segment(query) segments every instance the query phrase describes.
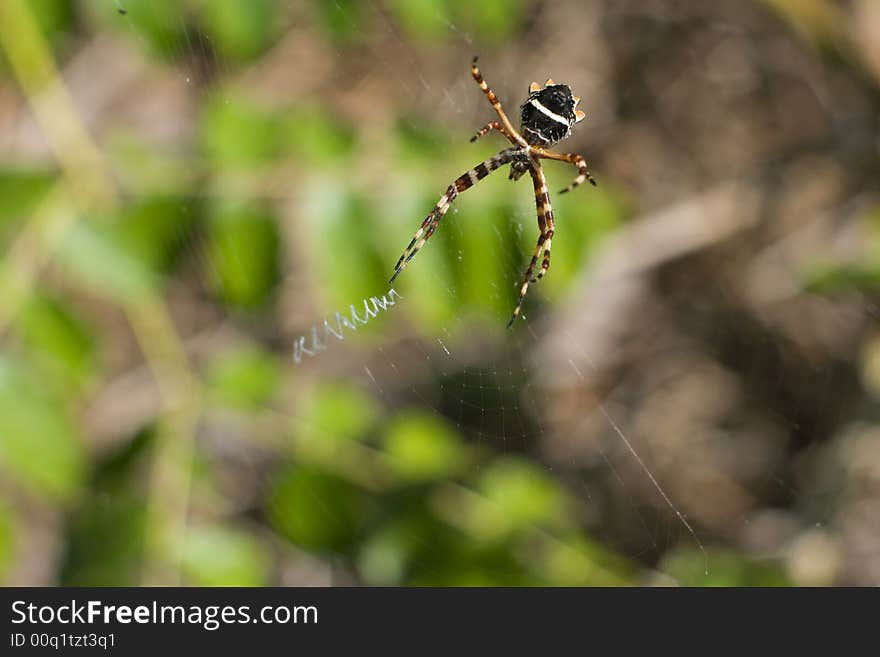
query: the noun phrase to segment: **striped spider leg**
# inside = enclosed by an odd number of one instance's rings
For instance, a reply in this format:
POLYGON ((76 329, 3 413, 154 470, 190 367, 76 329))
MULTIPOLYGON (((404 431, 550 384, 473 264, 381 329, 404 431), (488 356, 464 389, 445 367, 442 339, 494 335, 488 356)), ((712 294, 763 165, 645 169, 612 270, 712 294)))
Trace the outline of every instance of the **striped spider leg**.
MULTIPOLYGON (((494 92, 485 81, 477 65, 478 58, 474 57, 471 67, 472 76, 501 120, 501 125, 499 131, 503 133, 514 146, 519 146, 526 148, 530 145, 514 128, 502 107, 501 103, 494 92)), ((496 127, 497 123, 493 122, 486 127, 496 127)))
POLYGON ((588 169, 586 162, 582 156, 568 153, 562 154, 543 149, 533 149, 539 157, 543 157, 572 164, 578 169, 578 174, 574 180, 570 185, 559 192, 560 194, 569 192, 580 185, 587 179, 594 187, 598 185, 588 169))
POLYGON ((450 185, 431 211, 423 221, 397 262, 392 276, 388 283, 392 283, 431 236, 457 196, 474 185, 493 171, 505 164, 510 163, 520 151, 512 148, 503 151, 477 165, 460 176, 450 185))
POLYGON ((534 187, 538 225, 540 233, 530 262, 525 272, 521 286, 517 304, 507 325, 509 329, 520 313, 523 302, 530 284, 539 281, 549 268, 551 243, 554 232, 554 219, 545 177, 539 162, 536 157, 532 161, 529 171, 534 187), (543 251, 543 259, 541 268, 537 276, 533 276, 534 269, 543 251))
POLYGON ((562 193, 570 191, 588 180, 592 185, 596 185, 583 157, 575 154, 552 152, 548 147, 569 136, 573 126, 585 117, 583 112, 575 109, 581 99, 573 96, 570 87, 548 79, 542 87, 534 81, 529 88, 529 95, 520 108, 521 127, 519 132, 512 125, 496 95, 484 80, 474 58, 471 68, 472 75, 500 119, 486 124, 469 141, 474 142, 493 130, 501 133, 512 145, 463 174, 452 183, 422 223, 397 262, 390 282, 394 281, 434 232, 456 197, 501 166, 511 164, 509 179, 516 181, 528 171, 534 185, 539 235, 532 258, 524 275, 516 307, 508 324, 509 328, 519 315, 530 283, 539 281, 549 269, 551 243, 554 232, 554 219, 546 182, 540 159, 545 158, 570 163, 578 169, 578 175, 562 193), (534 271, 540 259, 542 265, 536 275, 534 271))

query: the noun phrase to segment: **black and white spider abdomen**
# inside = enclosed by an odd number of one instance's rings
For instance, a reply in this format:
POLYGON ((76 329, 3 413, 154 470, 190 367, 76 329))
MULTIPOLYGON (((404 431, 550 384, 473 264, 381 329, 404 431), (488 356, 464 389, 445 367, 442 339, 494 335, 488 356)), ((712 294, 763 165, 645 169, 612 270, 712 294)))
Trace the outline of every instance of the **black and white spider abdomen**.
POLYGON ((532 91, 521 107, 521 132, 530 145, 549 146, 567 137, 576 121, 575 107, 576 101, 569 86, 562 84, 549 84, 542 88, 532 91))

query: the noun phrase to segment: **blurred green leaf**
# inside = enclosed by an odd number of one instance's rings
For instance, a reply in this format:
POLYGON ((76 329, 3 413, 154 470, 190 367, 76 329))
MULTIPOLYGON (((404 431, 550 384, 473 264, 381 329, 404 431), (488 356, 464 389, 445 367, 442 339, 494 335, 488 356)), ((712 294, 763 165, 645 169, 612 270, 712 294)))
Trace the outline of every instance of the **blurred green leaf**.
POLYGON ((458 541, 457 549, 450 558, 441 563, 431 563, 432 569, 420 568, 413 575, 409 583, 418 586, 486 587, 493 586, 503 586, 514 587, 535 586, 545 583, 528 571, 517 559, 510 545, 496 544, 477 546, 470 542, 458 541))
POLYGON ((658 569, 674 578, 681 586, 714 586, 761 587, 790 585, 781 566, 771 561, 751 561, 743 555, 722 549, 716 548, 708 550, 708 561, 703 552, 692 548, 681 548, 666 553, 658 569))
POLYGON ((380 409, 374 400, 359 389, 348 384, 324 382, 314 388, 305 404, 304 412, 301 416, 303 428, 323 440, 327 440, 344 442, 361 438, 380 414, 380 409))
POLYGON ((851 55, 847 51, 850 46, 848 34, 847 17, 839 4, 829 0, 762 0, 765 4, 778 13, 780 18, 791 26, 800 36, 813 45, 822 49, 828 57, 839 61, 844 55, 851 55))
POLYGON ((80 221, 71 228, 66 237, 58 246, 58 258, 68 271, 83 283, 97 292, 105 295, 124 305, 135 300, 154 289, 157 281, 152 272, 139 260, 137 256, 129 251, 107 225, 97 226, 80 221))
POLYGON ((342 551, 350 547, 365 519, 365 497, 350 484, 319 469, 298 466, 288 469, 277 476, 270 494, 267 513, 277 531, 291 541, 309 549, 320 550, 342 551))
POLYGON ((151 197, 168 200, 176 198, 191 204, 193 200, 186 196, 199 186, 202 172, 189 153, 185 154, 175 149, 170 149, 163 145, 148 141, 146 137, 135 132, 128 123, 123 122, 108 131, 108 135, 102 142, 109 166, 125 191, 136 198, 151 197))
POLYGON ((192 46, 187 42, 186 33, 190 13, 186 4, 177 0, 118 0, 118 2, 83 2, 77 4, 88 18, 97 25, 98 30, 111 29, 134 41, 137 46, 146 46, 149 52, 169 60, 192 51, 192 46))
POLYGON ((67 0, 28 0, 27 5, 33 14, 43 34, 53 47, 57 47, 64 38, 69 36, 74 18, 74 6, 67 0))
POLYGON ((182 561, 183 572, 194 586, 262 586, 266 585, 269 566, 268 557, 263 547, 256 538, 244 531, 218 527, 190 527, 187 532, 182 561))
POLYGON ((53 184, 53 175, 48 172, 7 169, 0 171, 0 221, 0 242, 5 242, 13 233, 16 228, 22 223, 51 188, 53 184))
POLYGON ((137 497, 130 490, 117 490, 110 494, 94 494, 85 499, 70 521, 67 533, 67 550, 60 583, 65 586, 130 586, 138 584, 142 573, 146 520, 146 510, 143 498, 137 497))
POLYGON ((72 496, 80 485, 85 467, 85 456, 81 441, 72 422, 54 400, 46 396, 37 383, 31 381, 9 361, 0 358, 0 465, 6 476, 48 497, 63 500, 72 496))
MULTIPOLYGON (((506 256, 517 253, 511 228, 511 218, 514 214, 514 204, 518 199, 528 203, 532 194, 524 194, 525 190, 511 189, 509 180, 499 177, 484 182, 473 194, 457 200, 458 204, 446 217, 448 235, 447 265, 456 282, 456 294, 449 297, 459 314, 464 307, 478 314, 492 318, 496 326, 503 328, 511 313, 517 289, 511 279, 510 263, 505 260, 506 256)), ((515 260, 517 271, 526 265, 529 254, 524 254, 515 260)))
POLYGON ((427 481, 453 476, 459 472, 467 461, 465 448, 454 431, 435 415, 412 411, 399 415, 389 426, 383 438, 383 443, 388 463, 397 476, 406 481, 414 482, 427 481))
POLYGON ((355 141, 353 130, 339 118, 335 118, 329 109, 316 106, 301 105, 286 110, 281 117, 282 132, 287 150, 296 155, 297 160, 309 165, 319 165, 332 166, 337 169, 342 165, 341 159, 352 152, 355 141))
POLYGON ((17 548, 17 523, 11 508, 10 508, 0 501, 0 585, 6 582, 16 556, 17 548))
POLYGON ((423 489, 416 491, 411 489, 405 494, 383 500, 383 514, 385 521, 370 530, 357 556, 358 571, 365 582, 371 585, 447 585, 455 581, 463 569, 470 571, 485 567, 488 571, 509 567, 510 554, 506 551, 478 549, 459 532, 437 518, 428 505, 423 489))
POLYGON ((121 220, 113 225, 112 231, 124 250, 156 272, 164 272, 168 270, 185 239, 193 219, 193 212, 187 199, 172 197, 150 197, 140 199, 123 210, 121 220))
POLYGON ((208 241, 207 276, 222 299, 232 306, 247 309, 254 309, 264 304, 274 290, 280 275, 280 240, 274 218, 269 212, 257 206, 230 203, 216 205, 210 219, 208 241))
POLYGON ((365 4, 356 0, 314 0, 319 25, 332 42, 338 45, 350 45, 366 38, 369 33, 369 26, 368 15, 365 11, 365 4))
MULTIPOLYGON (((311 258, 309 267, 321 293, 330 298, 331 306, 337 308, 342 315, 351 318, 349 305, 354 304, 359 316, 364 317, 363 300, 375 295, 380 296, 387 291, 390 266, 385 264, 378 255, 376 245, 381 239, 375 231, 376 219, 371 212, 373 208, 357 195, 339 191, 337 175, 316 175, 311 178, 304 206, 307 214, 309 242, 306 255, 311 258)), ((364 325, 358 325, 358 332, 348 331, 345 339, 356 339, 358 335, 374 333, 385 320, 387 313, 381 313, 364 325)), ((326 319, 334 323, 332 315, 326 319)))
POLYGON ((255 345, 250 345, 229 351, 224 351, 208 364, 207 384, 213 398, 221 403, 239 407, 255 409, 266 403, 276 391, 281 377, 280 367, 273 357, 255 345))
POLYGON ((470 515, 468 525, 475 534, 485 540, 498 540, 522 530, 537 526, 546 528, 565 526, 568 522, 568 501, 558 483, 532 463, 508 457, 502 457, 493 462, 482 475, 478 484, 478 491, 482 496, 469 510, 470 515))
POLYGON ((320 460, 324 459, 339 460, 341 451, 349 450, 350 441, 363 440, 380 414, 381 410, 373 399, 355 387, 341 383, 324 382, 316 386, 303 400, 301 413, 297 414, 295 427, 300 453, 303 457, 320 460))
POLYGON ((251 60, 267 49, 275 37, 278 5, 274 0, 225 0, 221 2, 206 2, 201 7, 201 12, 208 38, 220 57, 224 59, 251 60))
POLYGON ((360 574, 369 585, 414 585, 418 586, 523 585, 538 583, 516 563, 511 552, 506 545, 477 546, 444 524, 436 521, 420 499, 396 498, 397 505, 385 511, 391 520, 372 530, 358 555, 357 563, 360 574), (400 506, 400 499, 409 501, 400 506))
POLYGON ((847 262, 830 262, 819 260, 808 264, 802 272, 800 278, 804 287, 808 292, 827 295, 855 291, 872 291, 880 288, 880 207, 873 207, 864 214, 863 220, 867 235, 865 254, 861 257, 847 262))
POLYGON ((29 299, 18 318, 19 333, 28 347, 30 363, 38 367, 45 374, 42 378, 58 392, 68 394, 79 389, 94 373, 96 362, 94 337, 87 327, 59 301, 44 295, 36 294, 29 299))
POLYGON ((492 43, 499 43, 505 39, 514 37, 517 29, 523 24, 526 5, 522 0, 482 0, 478 2, 471 2, 467 0, 457 0, 453 3, 456 20, 464 24, 465 28, 480 35, 480 39, 484 39, 492 43))
POLYGON ((87 491, 80 497, 68 520, 66 530, 66 551, 61 568, 60 580, 62 585, 138 585, 143 572, 147 517, 145 497, 143 489, 147 474, 154 463, 152 450, 155 427, 147 426, 128 440, 124 440, 98 457, 87 491))
POLYGON ((632 566, 609 550, 591 542, 584 537, 574 534, 562 540, 545 543, 546 550, 540 553, 533 562, 541 574, 546 577, 549 584, 555 586, 620 586, 632 584, 631 577, 632 566))
POLYGON ((283 142, 279 119, 275 113, 257 106, 237 97, 229 97, 218 93, 210 100, 204 103, 203 115, 199 124, 202 145, 207 157, 216 169, 253 167, 275 160, 281 153, 283 142))
POLYGON ((366 543, 361 550, 358 559, 358 569, 367 584, 375 586, 391 586, 400 584, 405 574, 410 556, 411 542, 407 533, 396 526, 391 526, 377 531, 371 532, 366 543))
MULTIPOLYGON (((454 293, 454 273, 452 263, 459 264, 453 255, 452 236, 448 225, 443 225, 433 236, 429 245, 421 250, 418 256, 393 284, 406 300, 401 310, 407 313, 411 321, 428 333, 436 333, 437 328, 452 322, 461 316, 460 304, 454 293)), ((388 193, 374 200, 371 224, 388 237, 381 242, 380 260, 383 280, 387 281, 402 250, 445 189, 437 189, 436 175, 426 173, 438 169, 437 162, 430 165, 412 163, 395 172, 389 181, 388 193), (430 178, 427 184, 422 179, 430 178)), ((457 222, 458 206, 454 206, 444 223, 457 222)))
POLYGON ((808 268, 802 277, 805 289, 810 292, 817 294, 831 294, 849 291, 868 291, 880 288, 880 262, 865 262, 863 263, 839 264, 815 264, 808 268))
POLYGON ((439 41, 445 38, 452 23, 449 13, 449 4, 443 0, 390 0, 389 7, 392 14, 403 29, 413 41, 434 42, 439 41))

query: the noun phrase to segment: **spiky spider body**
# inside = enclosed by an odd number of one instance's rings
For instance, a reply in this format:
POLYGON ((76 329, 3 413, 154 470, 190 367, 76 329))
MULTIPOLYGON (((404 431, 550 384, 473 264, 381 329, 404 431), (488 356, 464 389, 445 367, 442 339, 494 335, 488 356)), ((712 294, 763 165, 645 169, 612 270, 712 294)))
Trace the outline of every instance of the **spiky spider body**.
POLYGON ((422 223, 398 261, 390 281, 394 281, 434 232, 456 197, 498 168, 510 163, 509 179, 516 181, 528 171, 534 184, 538 224, 540 232, 532 258, 524 276, 517 304, 508 325, 510 327, 519 314, 530 283, 540 280, 549 268, 551 242, 554 232, 553 214, 545 177, 539 160, 545 158, 568 162, 577 167, 578 174, 574 181, 559 193, 568 192, 588 180, 595 186, 596 182, 589 173, 584 158, 579 155, 556 153, 546 149, 570 135, 572 127, 584 118, 585 114, 576 108, 581 98, 574 97, 569 86, 548 79, 542 87, 536 81, 529 86, 529 95, 520 108, 521 127, 519 132, 514 129, 495 94, 483 79, 474 58, 471 69, 472 74, 501 120, 488 123, 471 138, 472 143, 493 129, 502 133, 513 146, 501 151, 463 174, 452 183, 422 223), (540 271, 533 277, 534 268, 543 254, 540 271))

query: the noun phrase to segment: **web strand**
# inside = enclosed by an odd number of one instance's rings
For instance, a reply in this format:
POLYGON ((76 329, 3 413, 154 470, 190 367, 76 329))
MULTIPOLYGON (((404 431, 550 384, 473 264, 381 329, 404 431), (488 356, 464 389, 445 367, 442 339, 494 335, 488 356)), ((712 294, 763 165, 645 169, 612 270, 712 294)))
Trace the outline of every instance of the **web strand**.
MULTIPOLYGON (((597 406, 605 419, 633 457, 666 504, 674 513, 693 539, 704 559, 704 574, 709 575, 709 566, 708 553, 692 525, 667 494, 618 424, 608 412, 604 404, 600 401, 597 406)), ((595 365, 581 345, 573 339, 571 335, 566 333, 566 337, 578 348, 586 361, 594 371, 598 371, 595 365)), ((574 370, 583 381, 584 377, 575 365, 573 361, 569 360, 574 370)))

